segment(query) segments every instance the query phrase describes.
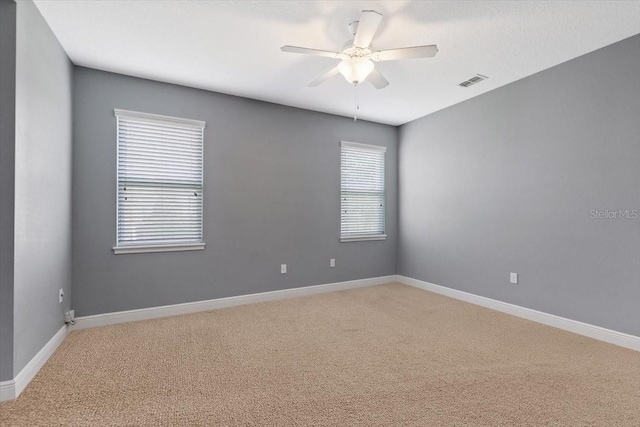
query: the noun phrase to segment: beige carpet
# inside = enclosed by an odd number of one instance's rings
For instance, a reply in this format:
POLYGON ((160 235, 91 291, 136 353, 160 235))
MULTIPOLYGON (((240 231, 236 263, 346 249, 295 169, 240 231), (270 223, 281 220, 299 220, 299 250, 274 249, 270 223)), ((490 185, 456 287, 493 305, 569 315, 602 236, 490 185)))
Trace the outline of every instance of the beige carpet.
POLYGON ((392 284, 226 309, 211 312, 76 331, 72 333, 17 400, 0 405, 0 425, 48 426, 155 425, 361 426, 526 425, 558 425, 640 426, 640 353, 635 352, 399 284, 392 284))

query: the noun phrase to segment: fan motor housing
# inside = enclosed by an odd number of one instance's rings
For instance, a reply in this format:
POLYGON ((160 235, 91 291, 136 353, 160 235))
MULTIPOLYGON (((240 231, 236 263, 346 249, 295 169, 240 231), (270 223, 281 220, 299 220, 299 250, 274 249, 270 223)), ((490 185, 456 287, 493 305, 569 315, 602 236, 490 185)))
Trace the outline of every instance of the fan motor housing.
POLYGON ((356 47, 353 43, 354 40, 348 40, 344 45, 342 51, 343 54, 351 58, 356 57, 367 58, 371 58, 373 52, 373 48, 371 45, 366 48, 360 48, 356 47))

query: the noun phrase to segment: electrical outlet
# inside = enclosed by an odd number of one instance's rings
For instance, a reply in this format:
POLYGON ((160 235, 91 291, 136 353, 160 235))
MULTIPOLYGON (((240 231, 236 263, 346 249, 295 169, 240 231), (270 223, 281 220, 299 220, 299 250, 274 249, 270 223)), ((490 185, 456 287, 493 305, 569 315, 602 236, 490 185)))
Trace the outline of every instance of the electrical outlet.
POLYGON ((287 264, 281 264, 281 274, 286 274, 287 272, 287 264))
POLYGON ((65 312, 65 323, 71 323, 74 321, 75 317, 75 310, 70 310, 67 312, 65 312))
POLYGON ((335 259, 330 259, 330 267, 333 268, 335 267, 335 259))
POLYGON ((519 283, 518 282, 518 274, 516 273, 511 272, 510 275, 510 283, 515 284, 519 283))
POLYGON ((63 301, 64 297, 64 293, 63 289, 60 289, 59 292, 59 303, 61 304, 63 301))

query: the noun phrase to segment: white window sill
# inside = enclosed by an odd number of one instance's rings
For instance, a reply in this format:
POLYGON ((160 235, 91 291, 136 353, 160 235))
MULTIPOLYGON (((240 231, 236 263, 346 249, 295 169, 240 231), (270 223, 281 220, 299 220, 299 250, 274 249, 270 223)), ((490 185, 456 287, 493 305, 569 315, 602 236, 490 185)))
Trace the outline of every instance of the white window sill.
POLYGON ((165 252, 185 251, 202 250, 205 248, 205 243, 177 243, 175 244, 140 245, 120 246, 113 247, 114 254, 118 255, 121 254, 144 253, 165 252))
POLYGON ((367 241, 375 241, 384 240, 388 239, 386 234, 383 235, 372 235, 350 236, 341 236, 340 238, 340 242, 346 242, 367 241))

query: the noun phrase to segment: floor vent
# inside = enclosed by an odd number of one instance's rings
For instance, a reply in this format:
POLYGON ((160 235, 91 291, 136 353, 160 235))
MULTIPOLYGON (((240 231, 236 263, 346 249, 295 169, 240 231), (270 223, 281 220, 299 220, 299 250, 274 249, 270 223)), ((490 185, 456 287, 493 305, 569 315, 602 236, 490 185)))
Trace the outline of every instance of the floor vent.
POLYGON ((488 77, 480 74, 477 74, 477 75, 459 84, 459 86, 464 87, 468 87, 487 79, 488 79, 488 77))

